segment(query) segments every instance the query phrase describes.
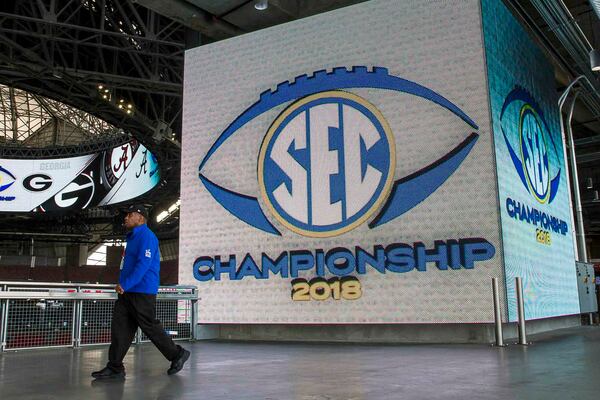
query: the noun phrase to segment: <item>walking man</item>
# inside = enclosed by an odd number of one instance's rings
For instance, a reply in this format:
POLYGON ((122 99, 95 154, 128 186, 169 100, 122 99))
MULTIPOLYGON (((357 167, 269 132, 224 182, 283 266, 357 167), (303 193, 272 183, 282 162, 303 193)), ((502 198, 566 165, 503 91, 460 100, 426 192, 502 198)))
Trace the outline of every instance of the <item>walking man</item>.
POLYGON ((114 304, 111 328, 111 344, 109 350, 109 360, 106 367, 91 374, 95 379, 118 378, 125 378, 123 360, 134 338, 138 325, 171 364, 167 372, 170 375, 180 372, 191 353, 178 345, 166 334, 161 323, 155 317, 156 296, 159 284, 160 260, 158 240, 154 233, 146 225, 148 214, 146 208, 142 205, 135 205, 128 208, 124 221, 124 225, 128 231, 126 250, 122 261, 119 282, 115 288, 119 298, 114 304))

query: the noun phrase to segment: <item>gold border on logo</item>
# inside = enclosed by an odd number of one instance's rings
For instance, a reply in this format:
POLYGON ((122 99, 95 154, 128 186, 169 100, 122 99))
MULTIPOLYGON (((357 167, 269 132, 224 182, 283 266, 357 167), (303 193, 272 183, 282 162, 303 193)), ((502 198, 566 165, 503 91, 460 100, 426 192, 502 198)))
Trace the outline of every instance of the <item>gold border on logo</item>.
POLYGON ((388 123, 381 112, 372 104, 365 99, 359 96, 349 92, 338 90, 332 90, 330 91, 320 92, 297 100, 282 112, 273 122, 269 128, 263 140, 259 154, 258 165, 258 178, 261 195, 272 215, 283 225, 290 230, 303 236, 321 238, 337 236, 350 231, 363 223, 371 217, 374 212, 378 209, 388 196, 391 190, 393 181, 396 163, 396 153, 394 136, 388 123), (267 148, 275 132, 283 121, 292 113, 300 107, 314 100, 326 97, 335 97, 342 98, 354 101, 360 104, 369 110, 377 119, 381 125, 388 140, 390 151, 390 163, 387 178, 379 197, 369 209, 358 219, 348 226, 331 231, 323 232, 318 232, 302 229, 289 223, 285 218, 278 213, 271 203, 267 194, 263 177, 264 168, 263 167, 267 148))

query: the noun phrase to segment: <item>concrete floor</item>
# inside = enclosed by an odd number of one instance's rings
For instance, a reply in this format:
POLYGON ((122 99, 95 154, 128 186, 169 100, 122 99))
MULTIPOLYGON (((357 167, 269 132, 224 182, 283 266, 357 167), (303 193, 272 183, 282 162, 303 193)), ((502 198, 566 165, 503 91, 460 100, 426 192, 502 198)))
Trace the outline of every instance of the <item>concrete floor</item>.
POLYGON ((193 352, 184 370, 177 375, 167 376, 165 372, 169 364, 151 344, 132 347, 126 359, 127 379, 119 382, 93 381, 89 376, 90 372, 104 366, 107 348, 62 349, 9 352, 0 355, 0 399, 62 399, 135 399, 264 399, 322 400, 345 399, 505 399, 599 399, 600 359, 600 327, 580 327, 537 337, 530 347, 511 346, 501 349, 480 345, 357 345, 198 342, 183 344, 193 352))

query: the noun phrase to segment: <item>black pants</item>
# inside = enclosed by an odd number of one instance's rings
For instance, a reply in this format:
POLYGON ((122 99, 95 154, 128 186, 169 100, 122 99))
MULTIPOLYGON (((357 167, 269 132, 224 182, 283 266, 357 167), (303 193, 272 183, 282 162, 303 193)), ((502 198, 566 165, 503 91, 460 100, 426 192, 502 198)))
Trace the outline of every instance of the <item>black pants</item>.
POLYGON ((174 360, 179 354, 180 349, 166 333, 161 323, 155 318, 156 295, 137 293, 125 293, 119 296, 114 305, 111 328, 111 332, 112 338, 109 350, 109 360, 108 365, 111 369, 119 371, 124 369, 122 362, 135 336, 138 326, 166 358, 170 361, 174 360))

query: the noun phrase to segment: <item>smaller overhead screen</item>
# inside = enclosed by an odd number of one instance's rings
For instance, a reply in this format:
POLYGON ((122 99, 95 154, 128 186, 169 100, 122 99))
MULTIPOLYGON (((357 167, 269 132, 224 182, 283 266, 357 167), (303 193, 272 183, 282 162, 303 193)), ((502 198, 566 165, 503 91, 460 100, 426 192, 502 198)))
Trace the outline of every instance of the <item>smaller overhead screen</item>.
POLYGON ((149 191, 158 184, 160 177, 157 160, 153 154, 137 141, 133 141, 99 153, 75 157, 46 159, 0 159, 0 212, 57 212, 120 203, 137 197, 149 191))

